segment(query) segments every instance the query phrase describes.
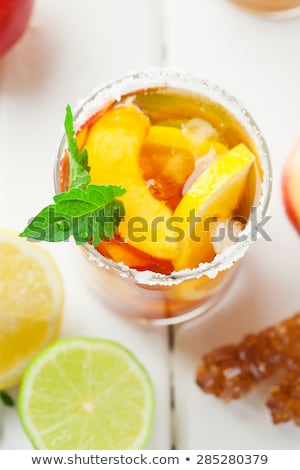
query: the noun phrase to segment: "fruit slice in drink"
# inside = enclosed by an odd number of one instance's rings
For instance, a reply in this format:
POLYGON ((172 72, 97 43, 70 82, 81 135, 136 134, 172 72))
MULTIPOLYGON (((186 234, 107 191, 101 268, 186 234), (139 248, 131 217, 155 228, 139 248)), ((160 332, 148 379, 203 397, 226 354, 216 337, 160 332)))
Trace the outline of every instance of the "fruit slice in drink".
POLYGON ((206 262, 212 260, 215 254, 211 240, 210 224, 216 219, 221 221, 229 219, 242 198, 244 192, 249 171, 254 162, 255 157, 247 148, 244 144, 240 144, 220 158, 201 174, 181 200, 174 213, 174 217, 178 217, 184 220, 182 227, 184 234, 184 238, 178 245, 178 251, 174 259, 174 266, 176 270, 195 267, 201 262, 206 262))
POLYGON ((121 107, 109 111, 94 124, 90 130, 86 146, 89 156, 89 164, 91 168, 91 183, 96 184, 110 184, 121 185, 126 188, 127 192, 122 199, 126 209, 125 221, 121 226, 121 234, 126 240, 130 240, 130 244, 152 256, 165 259, 172 259, 176 247, 166 241, 168 232, 164 224, 157 224, 156 241, 152 241, 152 232, 151 228, 154 219, 166 221, 171 217, 171 212, 165 204, 152 196, 145 183, 139 163, 139 156, 141 148, 150 126, 150 120, 140 111, 134 107, 121 107), (144 231, 142 237, 136 237, 132 232, 133 228, 132 221, 136 221, 140 216, 144 231))
POLYGON ((226 132, 222 137, 222 127, 219 132, 207 121, 198 117, 182 121, 182 128, 153 124, 147 115, 131 103, 130 106, 123 105, 111 108, 90 127, 86 143, 91 171, 91 182, 97 184, 116 184, 124 186, 127 191, 123 198, 126 214, 125 222, 121 226, 120 232, 126 243, 122 249, 118 243, 112 242, 99 247, 99 251, 106 254, 117 262, 131 260, 128 266, 147 269, 151 266, 162 273, 167 273, 158 262, 146 262, 147 256, 173 265, 174 270, 197 267, 199 263, 211 261, 215 255, 209 230, 203 230, 203 224, 196 224, 196 238, 201 237, 201 242, 196 242, 188 235, 194 223, 190 216, 193 210, 196 217, 216 217, 221 220, 229 218, 248 192, 247 179, 251 167, 255 162, 255 157, 243 143, 237 146, 230 152, 226 146, 226 132), (175 240, 173 220, 182 219, 180 229, 184 240, 175 240), (142 236, 135 236, 132 232, 134 228, 132 221, 139 222, 142 236), (140 262, 132 261, 133 250, 129 247, 135 248, 135 256, 140 256, 140 262), (122 250, 124 259, 120 259, 122 250))

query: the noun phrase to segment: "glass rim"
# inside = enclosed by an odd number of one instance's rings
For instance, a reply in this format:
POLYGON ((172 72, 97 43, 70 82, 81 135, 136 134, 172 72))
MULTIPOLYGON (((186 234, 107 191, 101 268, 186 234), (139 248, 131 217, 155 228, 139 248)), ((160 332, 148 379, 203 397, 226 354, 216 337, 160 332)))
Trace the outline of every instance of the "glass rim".
MULTIPOLYGON (((80 101, 74 114, 75 130, 79 129, 93 115, 111 101, 119 101, 124 94, 153 87, 173 87, 185 91, 197 93, 221 105, 239 122, 255 145, 263 171, 262 192, 257 208, 257 223, 261 222, 267 211, 270 202, 272 183, 272 174, 269 150, 260 130, 252 116, 240 102, 226 90, 210 81, 189 73, 162 68, 153 68, 138 72, 130 73, 100 86, 88 97, 80 101)), ((233 266, 238 260, 242 258, 253 241, 251 237, 252 233, 250 219, 243 230, 244 240, 228 247, 221 253, 216 255, 210 263, 200 263, 198 267, 191 269, 186 269, 175 271, 168 275, 149 271, 138 271, 121 263, 117 263, 101 255, 89 242, 81 246, 88 258, 99 267, 116 270, 122 277, 133 279, 136 283, 149 286, 154 285, 166 286, 179 284, 189 279, 199 279, 203 277, 214 278, 221 272, 226 270, 233 266)), ((54 182, 55 194, 60 193, 60 168, 61 160, 65 150, 66 142, 65 134, 63 133, 54 164, 54 182)))

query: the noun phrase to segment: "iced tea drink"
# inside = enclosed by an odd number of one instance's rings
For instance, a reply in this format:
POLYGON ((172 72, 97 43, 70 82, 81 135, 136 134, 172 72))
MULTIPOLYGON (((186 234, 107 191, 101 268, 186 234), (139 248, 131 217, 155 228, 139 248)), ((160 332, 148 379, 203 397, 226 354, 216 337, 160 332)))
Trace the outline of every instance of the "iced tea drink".
MULTIPOLYGON (((104 302, 115 311, 132 319, 164 324, 176 323, 205 311, 218 300, 227 286, 238 260, 243 256, 251 241, 252 233, 249 220, 254 208, 257 223, 263 216, 268 202, 270 177, 266 147, 256 126, 245 110, 232 98, 218 88, 189 76, 162 71, 153 71, 124 78, 105 87, 88 100, 78 114, 76 120, 78 145, 87 149, 92 184, 121 185, 128 192, 121 198, 126 212, 118 232, 112 240, 103 240, 95 249, 90 243, 82 248, 92 273, 92 277, 104 302)), ((62 141, 56 171, 56 191, 68 190, 68 157, 62 141)))

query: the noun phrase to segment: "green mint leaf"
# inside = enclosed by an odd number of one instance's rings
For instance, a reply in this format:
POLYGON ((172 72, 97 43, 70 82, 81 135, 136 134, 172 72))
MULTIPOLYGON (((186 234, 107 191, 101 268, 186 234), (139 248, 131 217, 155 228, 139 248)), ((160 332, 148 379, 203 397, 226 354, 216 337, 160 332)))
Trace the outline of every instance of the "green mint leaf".
POLYGON ((22 237, 26 237, 37 240, 43 240, 51 242, 57 242, 66 240, 73 236, 77 245, 81 245, 92 240, 93 245, 97 246, 104 237, 111 239, 124 216, 124 207, 122 201, 115 198, 123 195, 126 191, 123 187, 109 185, 105 186, 89 185, 86 190, 73 188, 66 192, 61 193, 53 197, 55 203, 43 209, 35 218, 34 218, 20 235, 22 237))
POLYGON ((74 128, 74 123, 72 111, 70 105, 67 105, 66 110, 65 122, 64 123, 67 142, 67 146, 69 157, 70 165, 69 180, 70 188, 77 188, 86 189, 86 188, 90 182, 90 179, 88 163, 88 154, 85 148, 80 154, 79 151, 74 128))
POLYGON ((84 191, 80 189, 72 189, 67 192, 59 194, 54 196, 55 206, 59 213, 63 214, 67 216, 75 217, 79 217, 91 214, 99 208, 98 205, 88 198, 88 194, 84 191))
POLYGON ((93 192, 98 201, 100 197, 102 197, 104 201, 108 202, 110 199, 111 201, 115 198, 123 196, 126 192, 126 189, 120 186, 110 185, 98 185, 90 184, 88 188, 88 193, 91 198, 93 197, 92 194, 93 192))
POLYGON ((81 216, 83 217, 74 218, 73 221, 73 237, 77 245, 82 245, 88 242, 92 239, 93 235, 93 216, 81 216))
POLYGON ((35 217, 29 223, 20 236, 39 241, 59 242, 67 240, 72 236, 78 246, 91 241, 96 247, 104 237, 111 240, 125 215, 124 205, 118 198, 125 194, 126 190, 120 186, 90 184, 90 179, 88 161, 88 153, 86 149, 79 151, 75 134, 73 116, 71 108, 67 105, 64 125, 65 129, 70 166, 69 182, 70 190, 53 196, 54 203, 46 207, 35 217))
POLYGON ((90 171, 90 167, 88 165, 88 153, 86 148, 84 148, 79 155, 79 162, 83 167, 83 168, 89 172, 90 171))
POLYGON ((68 149, 70 156, 71 157, 79 163, 78 156, 79 158, 79 152, 77 142, 75 135, 74 123, 72 111, 70 105, 66 105, 66 112, 64 124, 67 141, 68 149))
POLYGON ((40 241, 59 242, 67 240, 72 234, 72 227, 73 229, 72 219, 68 216, 64 214, 60 214, 57 210, 55 205, 50 205, 45 208, 33 219, 19 236, 40 241))
POLYGON ((14 400, 9 394, 5 392, 0 390, 0 398, 4 405, 9 407, 13 407, 15 404, 14 400))
POLYGON ((114 210, 115 208, 114 203, 110 203, 105 207, 104 212, 104 233, 106 238, 110 239, 113 237, 115 230, 114 217, 114 210))
POLYGON ((115 200, 115 205, 113 215, 115 225, 118 227, 125 216, 125 209, 123 204, 122 201, 118 200, 115 200))
POLYGON ((104 228, 104 213, 103 209, 101 209, 95 213, 95 216, 93 222, 93 233, 92 242, 93 246, 98 246, 100 242, 104 239, 105 235, 104 228))
MULTIPOLYGON (((124 194, 125 190, 117 186, 110 186, 112 185, 105 186, 89 185, 86 192, 80 189, 71 189, 70 191, 58 194, 54 198, 57 211, 61 214, 72 217, 81 217, 87 215, 91 215, 103 207, 113 202, 115 198, 124 194)), ((110 217, 112 214, 108 213, 110 217)))

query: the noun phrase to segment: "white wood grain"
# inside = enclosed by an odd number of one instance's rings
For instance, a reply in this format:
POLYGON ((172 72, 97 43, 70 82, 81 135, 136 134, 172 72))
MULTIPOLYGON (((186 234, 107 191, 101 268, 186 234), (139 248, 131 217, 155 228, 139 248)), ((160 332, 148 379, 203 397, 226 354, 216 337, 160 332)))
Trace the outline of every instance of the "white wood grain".
POLYGON ((167 0, 165 10, 167 50, 167 64, 174 68, 181 68, 193 71, 220 84, 239 98, 255 117, 265 136, 270 149, 274 174, 274 189, 269 213, 273 218, 265 227, 272 238, 273 242, 260 242, 251 248, 239 273, 232 292, 213 314, 185 325, 177 330, 175 372, 177 419, 177 444, 179 448, 240 448, 299 449, 300 430, 291 424, 278 426, 272 425, 267 410, 264 405, 270 384, 263 386, 239 402, 225 405, 214 398, 204 395, 194 383, 195 369, 204 353, 219 345, 238 340, 247 332, 255 331, 295 312, 300 309, 299 288, 300 267, 299 260, 300 247, 299 240, 288 221, 283 208, 281 196, 281 172, 283 163, 300 132, 300 18, 283 21, 274 21, 240 11, 225 0, 167 0))
MULTIPOLYGON (((161 57, 160 38, 160 20, 157 1, 147 0, 108 1, 102 0, 52 0, 48 2, 37 0, 35 12, 30 27, 22 39, 0 64, 0 225, 20 229, 24 226, 29 217, 50 201, 53 193, 52 164, 62 125, 66 103, 76 104, 76 100, 85 96, 101 83, 133 69, 160 64, 161 57)), ((45 245, 55 258, 63 274, 66 293, 66 302, 62 336, 83 335, 111 338, 119 341, 133 351, 149 371, 154 381, 157 399, 157 407, 155 427, 149 448, 164 449, 170 447, 168 350, 165 328, 153 330, 134 325, 114 315, 103 307, 95 295, 84 282, 70 243, 59 246, 45 245)), ((0 430, 0 449, 21 449, 30 448, 30 444, 22 431, 15 410, 5 409, 0 430)))

